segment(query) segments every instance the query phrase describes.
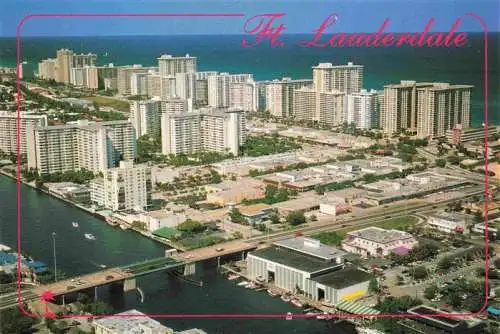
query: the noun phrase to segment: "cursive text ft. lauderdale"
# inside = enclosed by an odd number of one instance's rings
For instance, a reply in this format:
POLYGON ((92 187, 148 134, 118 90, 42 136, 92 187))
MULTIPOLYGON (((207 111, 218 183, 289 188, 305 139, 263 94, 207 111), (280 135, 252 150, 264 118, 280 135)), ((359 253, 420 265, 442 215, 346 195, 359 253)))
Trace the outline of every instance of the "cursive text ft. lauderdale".
MULTIPOLYGON (((384 20, 377 32, 371 33, 333 33, 327 37, 327 29, 332 26, 338 21, 339 17, 335 12, 326 18, 316 30, 315 28, 313 37, 309 40, 300 41, 300 45, 308 47, 384 47, 394 46, 399 47, 406 45, 413 47, 460 47, 466 44, 468 40, 468 35, 464 32, 456 32, 461 22, 462 18, 458 18, 454 23, 448 32, 430 32, 434 22, 433 18, 429 19, 422 32, 406 33, 400 33, 384 32, 391 22, 388 18, 384 20)), ((254 36, 253 41, 246 39, 241 40, 244 47, 259 45, 264 39, 269 39, 271 46, 284 46, 284 41, 280 40, 280 34, 286 29, 283 23, 276 23, 277 19, 281 18, 286 14, 280 13, 274 14, 263 14, 254 16, 247 20, 244 25, 244 33, 254 36)))

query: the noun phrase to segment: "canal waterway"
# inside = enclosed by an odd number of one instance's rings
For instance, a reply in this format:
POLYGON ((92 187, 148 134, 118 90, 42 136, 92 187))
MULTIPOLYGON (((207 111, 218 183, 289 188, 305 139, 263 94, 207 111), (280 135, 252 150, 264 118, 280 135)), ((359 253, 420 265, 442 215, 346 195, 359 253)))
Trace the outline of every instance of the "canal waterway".
MULTIPOLYGON (((22 185, 21 194, 21 211, 22 251, 32 255, 35 259, 53 266, 53 255, 52 232, 55 232, 57 268, 71 276, 92 272, 100 269, 100 264, 110 267, 128 264, 147 259, 164 256, 165 246, 148 239, 134 232, 112 227, 81 210, 29 187, 22 185), (91 233, 97 237, 95 241, 85 239, 84 233, 91 233), (73 221, 78 222, 79 228, 72 227, 73 221)), ((137 284, 145 294, 143 303, 137 291, 127 292, 116 311, 123 311, 134 308, 146 313, 157 314, 209 313, 240 314, 282 314, 301 311, 264 292, 258 292, 243 288, 225 279, 212 267, 200 264, 197 269, 197 277, 205 282, 202 288, 171 278, 163 272, 139 278, 137 284)), ((220 333, 304 333, 308 334, 321 333, 356 333, 353 329, 335 324, 331 321, 296 319, 288 321, 281 319, 168 319, 158 318, 157 320, 178 330, 196 327, 203 329, 211 334, 220 333)), ((16 206, 16 183, 8 177, 0 176, 0 243, 17 249, 16 206)))

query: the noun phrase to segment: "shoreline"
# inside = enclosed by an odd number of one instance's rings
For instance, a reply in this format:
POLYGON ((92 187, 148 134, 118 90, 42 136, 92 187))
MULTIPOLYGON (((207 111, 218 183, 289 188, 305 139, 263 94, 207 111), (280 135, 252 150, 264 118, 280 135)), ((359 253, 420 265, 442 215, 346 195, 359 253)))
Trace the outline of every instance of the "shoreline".
MULTIPOLYGON (((36 191, 38 191, 53 198, 58 199, 73 206, 74 207, 85 212, 109 225, 106 221, 106 217, 91 209, 67 199, 49 191, 39 188, 38 188, 33 184, 21 179, 21 183, 31 188, 36 191)), ((133 227, 128 224, 125 224, 129 229, 149 239, 176 250, 182 252, 187 250, 169 241, 154 237, 153 235, 141 230, 137 229, 133 227)), ((17 182, 17 177, 9 173, 2 169, 0 169, 0 174, 9 178, 15 182, 17 182)))

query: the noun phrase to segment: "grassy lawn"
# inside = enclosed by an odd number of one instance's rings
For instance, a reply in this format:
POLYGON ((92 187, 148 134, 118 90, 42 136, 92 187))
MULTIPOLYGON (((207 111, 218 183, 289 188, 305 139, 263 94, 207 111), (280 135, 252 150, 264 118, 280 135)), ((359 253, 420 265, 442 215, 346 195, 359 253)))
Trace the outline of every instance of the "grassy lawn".
POLYGON ((128 102, 112 98, 99 96, 89 96, 84 99, 94 102, 98 103, 99 105, 111 107, 121 111, 128 112, 130 111, 130 106, 128 102))
POLYGON ((312 235, 313 238, 320 240, 323 244, 336 246, 340 245, 345 236, 348 232, 372 226, 376 226, 382 228, 389 229, 404 230, 408 227, 415 225, 418 221, 418 218, 411 216, 404 216, 400 217, 394 218, 371 224, 364 225, 360 226, 351 226, 339 229, 338 231, 324 232, 312 235))

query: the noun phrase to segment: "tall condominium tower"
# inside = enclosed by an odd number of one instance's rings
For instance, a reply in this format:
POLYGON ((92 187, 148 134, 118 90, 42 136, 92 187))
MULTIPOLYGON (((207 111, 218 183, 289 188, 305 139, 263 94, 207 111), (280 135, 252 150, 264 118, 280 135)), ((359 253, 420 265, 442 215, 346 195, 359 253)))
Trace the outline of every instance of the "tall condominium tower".
POLYGON ((144 100, 140 101, 132 101, 130 104, 130 120, 135 130, 137 138, 146 135, 153 137, 159 136, 161 127, 160 121, 161 115, 161 102, 158 100, 144 100))
POLYGON ((334 65, 331 63, 321 63, 318 65, 313 67, 313 80, 315 89, 321 92, 336 90, 349 94, 355 92, 359 92, 363 86, 363 76, 364 66, 360 65, 354 65, 351 61, 346 65, 334 65))
POLYGON ((56 81, 66 83, 70 83, 70 72, 73 65, 73 51, 66 49, 61 49, 57 51, 57 72, 56 81))
POLYGON ((246 138, 245 115, 242 110, 226 109, 212 109, 208 108, 197 112, 178 114, 164 114, 162 117, 162 154, 191 154, 203 151, 212 151, 224 153, 231 153, 235 156, 239 155, 239 150, 246 138))
POLYGON ((47 174, 84 168, 94 172, 98 172, 116 166, 120 160, 134 160, 136 151, 135 140, 135 132, 131 123, 127 121, 116 121, 96 123, 90 123, 86 121, 80 121, 76 124, 38 127, 30 128, 27 134, 27 145, 28 167, 37 169, 40 174, 47 174))
POLYGON ((208 106, 218 108, 223 108, 230 107, 231 103, 230 98, 230 84, 235 83, 242 83, 250 81, 248 80, 253 80, 253 76, 250 74, 239 74, 219 73, 221 74, 210 76, 208 78, 208 106))
POLYGON ((294 118, 298 120, 313 121, 330 126, 337 126, 342 125, 345 121, 346 99, 346 95, 344 92, 336 91, 329 91, 321 92, 307 86, 296 90, 294 90, 293 109, 294 118))
POLYGON ((312 80, 307 79, 293 80, 290 78, 286 77, 281 80, 274 80, 265 86, 266 91, 265 102, 265 109, 269 111, 273 116, 282 118, 293 117, 293 91, 303 87, 312 86, 312 80))
MULTIPOLYGON (((17 113, 15 112, 0 111, 0 151, 7 153, 17 154, 17 113)), ((19 146, 21 154, 27 154, 27 133, 29 129, 38 126, 47 126, 47 115, 34 115, 21 113, 20 118, 19 129, 20 141, 19 146)))
POLYGON ((160 75, 165 76, 174 76, 178 73, 192 73, 196 72, 197 62, 197 57, 192 57, 187 54, 185 56, 177 57, 170 55, 165 54, 158 58, 158 66, 160 75))
POLYGON ((446 131, 455 128, 458 124, 463 128, 468 128, 470 125, 470 114, 471 92, 473 86, 467 85, 451 85, 447 83, 434 83, 432 87, 421 88, 417 89, 417 136, 421 138, 431 138, 442 137, 446 135, 446 131))
POLYGON ((257 87, 256 82, 252 80, 247 80, 249 81, 243 82, 229 83, 230 103, 230 108, 239 109, 250 112, 255 112, 258 108, 258 104, 257 87))
POLYGON ((370 129, 378 126, 379 112, 379 106, 378 93, 374 90, 368 91, 363 89, 361 92, 349 94, 347 97, 346 122, 350 124, 354 123, 358 129, 370 129))
POLYGON ((458 85, 451 85, 439 83, 418 83, 415 81, 401 81, 401 84, 390 85, 384 86, 383 104, 381 109, 380 120, 381 126, 386 133, 390 134, 405 130, 416 132, 420 137, 444 135, 443 131, 453 128, 455 124, 462 122, 464 127, 468 127, 470 122, 470 93, 472 86, 458 85), (432 129, 435 125, 436 129, 432 129), (445 129, 442 130, 443 125, 445 129))

